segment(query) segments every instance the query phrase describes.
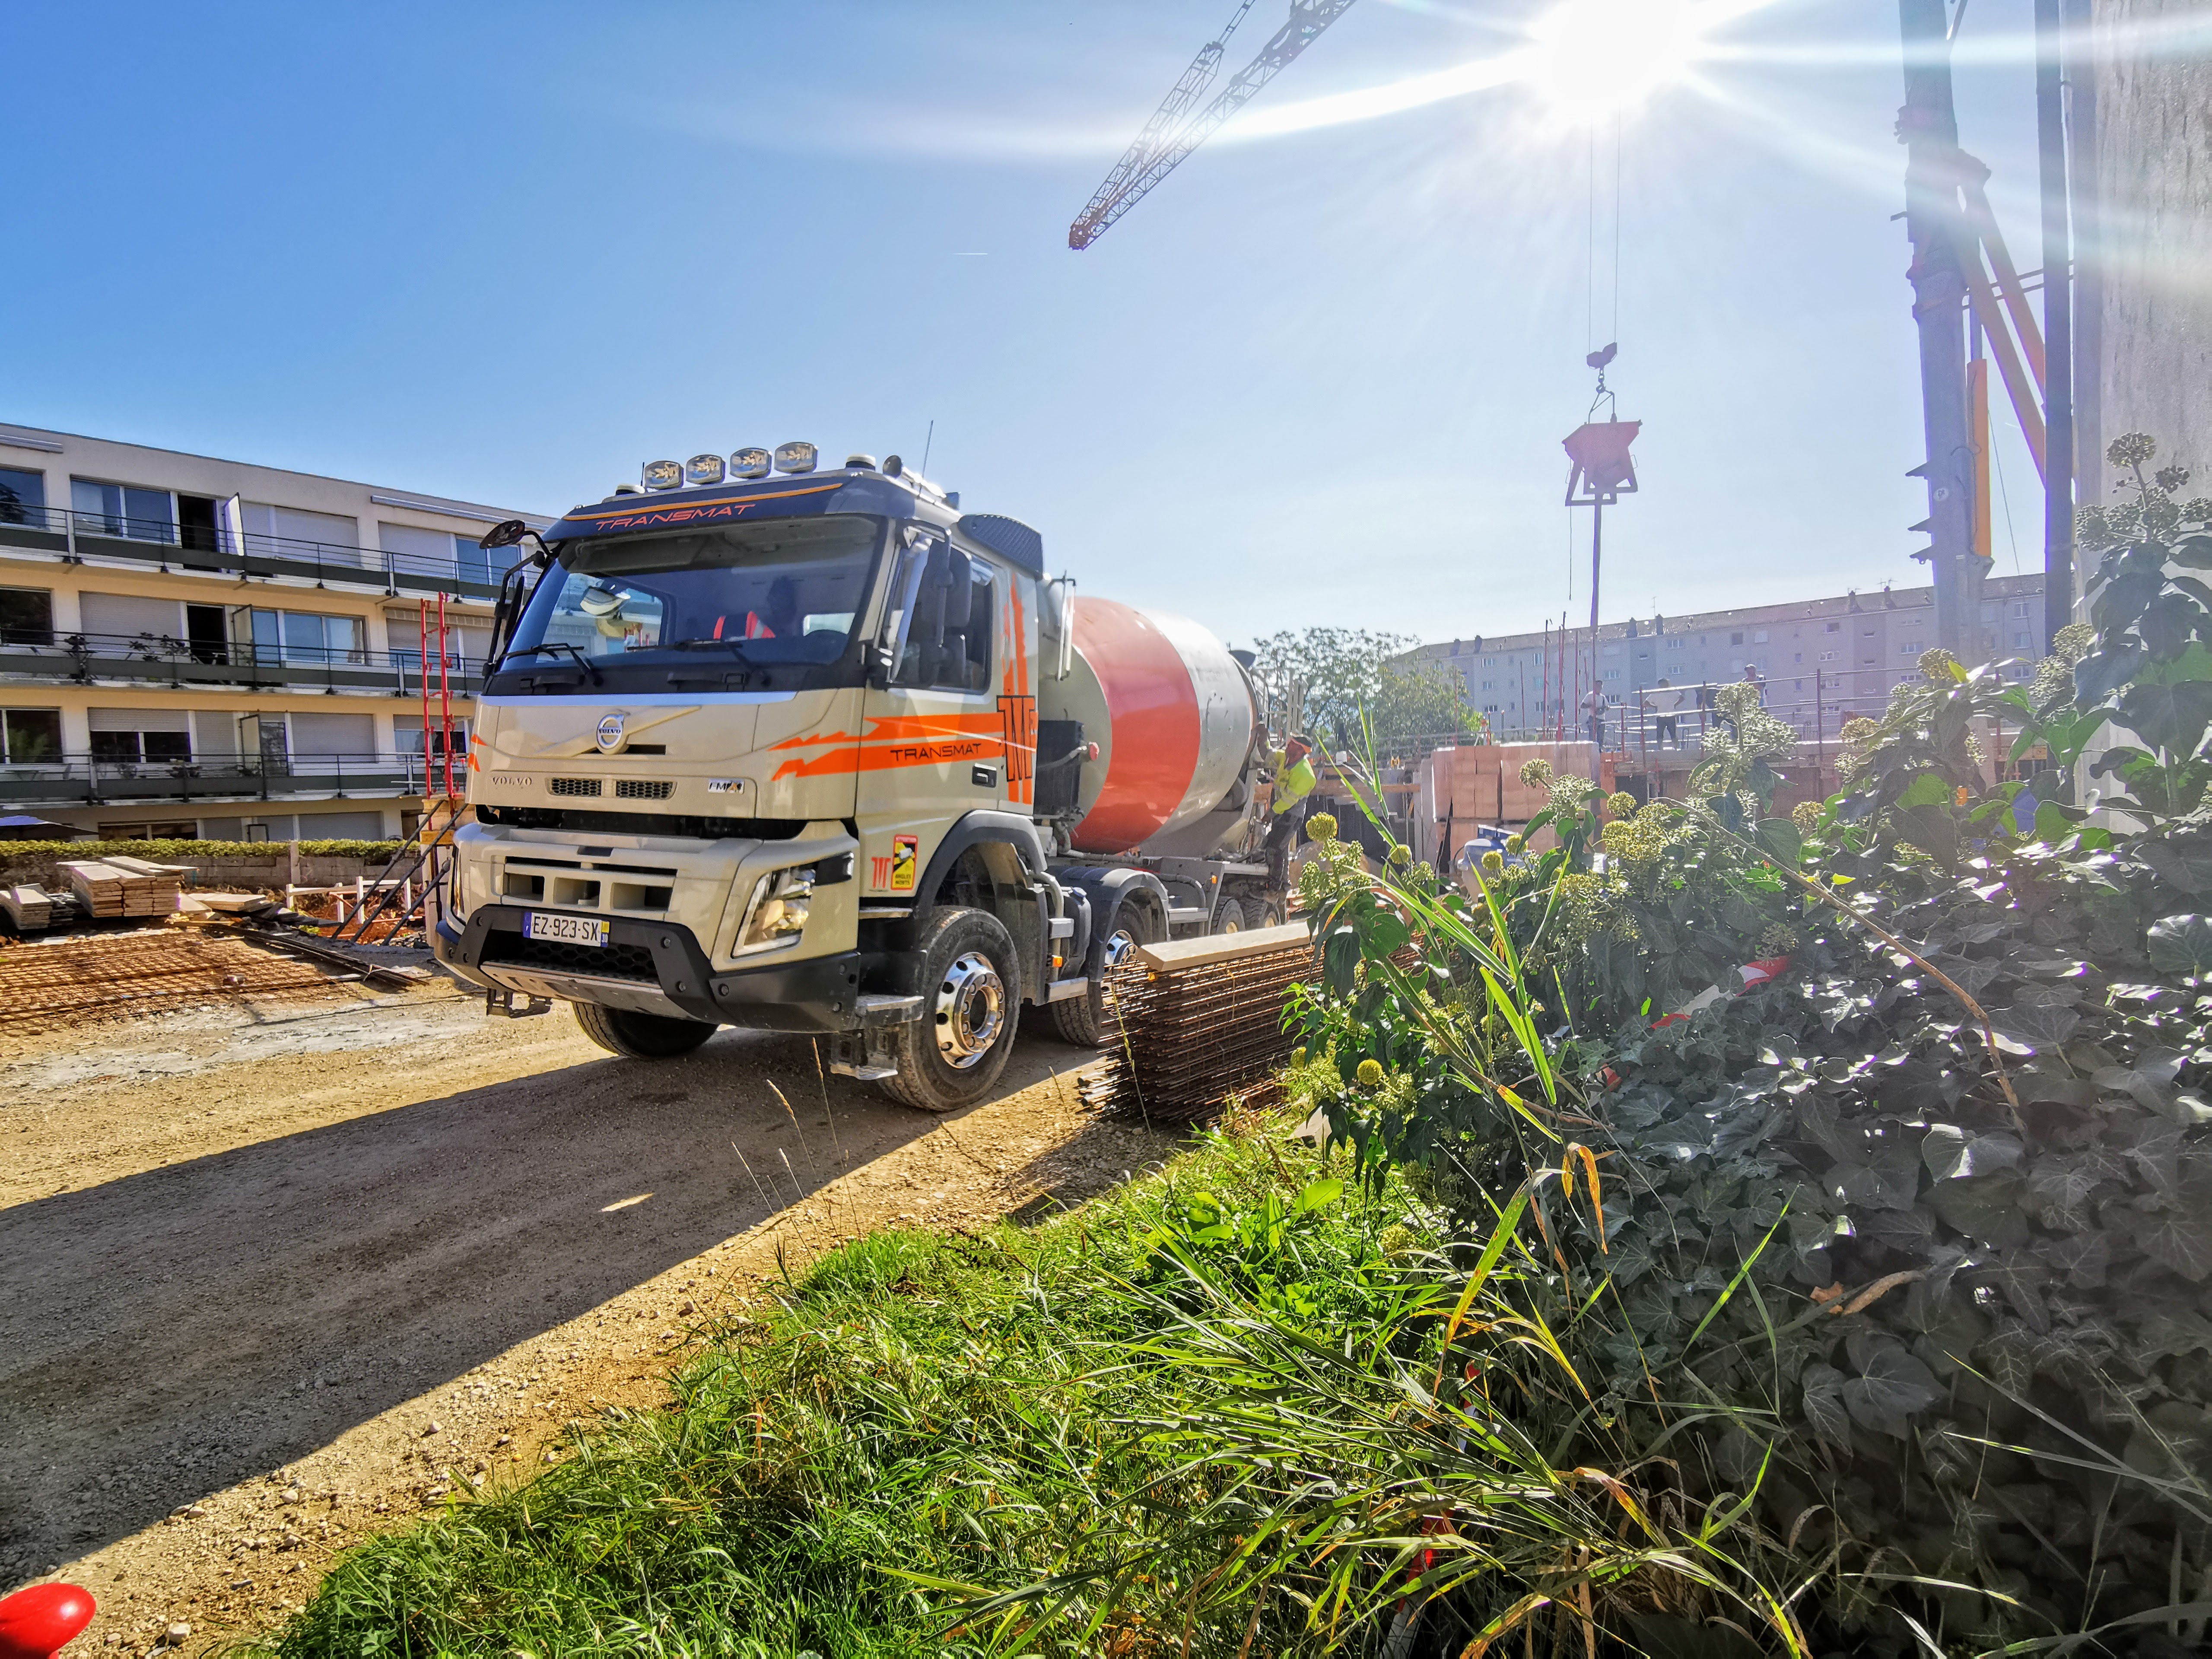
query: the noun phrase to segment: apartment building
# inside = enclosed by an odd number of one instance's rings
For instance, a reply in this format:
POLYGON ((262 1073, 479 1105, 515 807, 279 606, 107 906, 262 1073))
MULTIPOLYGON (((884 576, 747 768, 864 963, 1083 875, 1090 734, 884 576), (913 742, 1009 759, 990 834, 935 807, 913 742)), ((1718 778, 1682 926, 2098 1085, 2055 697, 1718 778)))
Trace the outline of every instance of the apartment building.
MULTIPOLYGON (((1644 697, 1663 679, 1673 688, 1699 687, 1708 707, 1711 688, 1744 678, 1747 665, 1757 670, 1769 711, 1794 723, 1808 738, 1832 740, 1843 719, 1881 712, 1892 687, 1916 673, 1917 659, 1936 641, 1933 587, 1918 587, 1603 624, 1593 646, 1588 627, 1445 641, 1421 647, 1414 656, 1443 663, 1463 679, 1470 701, 1486 713, 1499 737, 1534 736, 1560 725, 1579 730, 1577 712, 1595 679, 1612 711, 1607 727, 1617 741, 1637 734, 1644 697)), ((1992 577, 1984 581, 1980 617, 1984 660, 2016 659, 2005 672, 2014 679, 2028 678, 2043 652, 2043 577, 1992 577)))
POLYGON ((394 836, 409 830, 450 744, 435 711, 441 684, 453 708, 452 753, 462 756, 498 586, 512 554, 486 555, 476 544, 489 524, 516 517, 544 528, 545 515, 63 433, 0 426, 0 813, 28 814, 113 837, 160 836, 230 840, 394 836), (434 642, 441 601, 449 629, 443 660, 434 642), (422 694, 427 676, 434 717, 426 738, 422 694))

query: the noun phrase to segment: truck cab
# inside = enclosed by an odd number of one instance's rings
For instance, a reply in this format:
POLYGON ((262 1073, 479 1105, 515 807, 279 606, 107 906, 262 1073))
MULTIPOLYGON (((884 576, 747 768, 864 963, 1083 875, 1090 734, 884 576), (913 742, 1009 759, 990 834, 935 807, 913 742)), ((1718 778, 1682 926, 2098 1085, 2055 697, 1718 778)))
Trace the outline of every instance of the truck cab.
POLYGON ((431 933, 438 957, 504 1011, 570 1001, 585 1031, 613 1053, 645 1059, 688 1053, 722 1024, 822 1034, 836 1070, 879 1080, 909 1104, 944 1111, 979 1098, 1002 1070, 1024 1004, 1050 1009, 1062 1036, 1097 1040, 1103 976, 1115 951, 1193 921, 1188 896, 1139 860, 1073 864, 1069 831, 1084 813, 1085 769, 1099 750, 1073 721, 1052 720, 1040 767, 1039 670, 1068 659, 1073 607, 1066 586, 1046 581, 1038 532, 1006 516, 974 513, 892 459, 817 471, 809 447, 786 445, 771 475, 763 452, 706 457, 647 467, 647 488, 574 508, 544 535, 511 581, 468 759, 469 805, 431 933))

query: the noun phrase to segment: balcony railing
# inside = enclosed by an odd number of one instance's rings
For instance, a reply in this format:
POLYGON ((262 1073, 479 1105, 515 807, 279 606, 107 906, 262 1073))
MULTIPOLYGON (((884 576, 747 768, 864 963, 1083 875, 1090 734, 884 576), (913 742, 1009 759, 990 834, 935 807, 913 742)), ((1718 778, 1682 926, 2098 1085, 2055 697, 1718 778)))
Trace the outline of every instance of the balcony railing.
MULTIPOLYGON (((133 802, 176 802, 419 795, 444 787, 445 759, 433 754, 426 779, 422 755, 301 755, 279 762, 255 757, 216 757, 188 761, 127 761, 67 754, 46 762, 0 765, 0 802, 15 805, 102 805, 133 802)), ((463 775, 463 758, 457 753, 453 761, 456 781, 463 775)))
MULTIPOLYGON (((422 695, 423 659, 420 652, 191 641, 155 635, 75 634, 0 629, 0 678, 86 683, 121 681, 183 688, 187 686, 343 690, 413 698, 422 695)), ((475 696, 482 678, 482 661, 448 653, 442 671, 446 686, 455 695, 475 696)), ((434 653, 428 659, 431 693, 440 690, 441 663, 434 653)))
POLYGON ((495 599, 511 551, 487 556, 487 570, 469 572, 453 561, 250 532, 240 537, 228 532, 90 512, 0 503, 0 548, 30 548, 76 558, 99 557, 155 564, 164 569, 249 577, 289 577, 372 587, 393 595, 441 593, 486 602, 495 599))

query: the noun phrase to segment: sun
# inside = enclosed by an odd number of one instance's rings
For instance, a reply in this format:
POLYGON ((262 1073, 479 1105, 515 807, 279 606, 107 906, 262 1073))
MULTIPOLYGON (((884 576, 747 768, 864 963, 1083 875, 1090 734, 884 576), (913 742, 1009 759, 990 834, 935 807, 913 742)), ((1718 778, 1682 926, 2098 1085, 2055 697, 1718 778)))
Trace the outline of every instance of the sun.
POLYGON ((1554 117, 1575 124, 1592 123, 1627 112, 1663 88, 1681 79, 1698 55, 1707 22, 1700 7, 1686 0, 1559 0, 1529 24, 1522 79, 1554 117))

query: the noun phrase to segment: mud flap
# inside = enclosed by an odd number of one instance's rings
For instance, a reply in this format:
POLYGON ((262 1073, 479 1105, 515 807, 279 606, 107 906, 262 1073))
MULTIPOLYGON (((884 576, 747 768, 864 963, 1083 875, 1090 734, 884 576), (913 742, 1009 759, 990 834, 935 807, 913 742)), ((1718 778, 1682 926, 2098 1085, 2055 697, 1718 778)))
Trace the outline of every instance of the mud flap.
POLYGON ((896 1076, 896 1027, 921 1018, 922 998, 918 995, 898 996, 864 994, 857 1000, 861 1024, 858 1028, 833 1035, 830 1071, 864 1080, 878 1080, 896 1076))

